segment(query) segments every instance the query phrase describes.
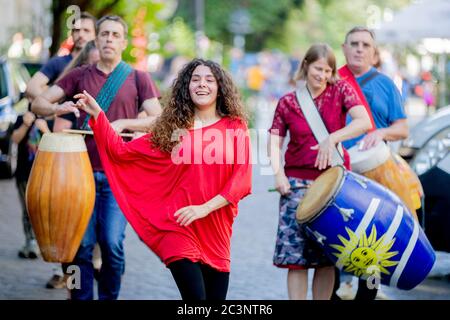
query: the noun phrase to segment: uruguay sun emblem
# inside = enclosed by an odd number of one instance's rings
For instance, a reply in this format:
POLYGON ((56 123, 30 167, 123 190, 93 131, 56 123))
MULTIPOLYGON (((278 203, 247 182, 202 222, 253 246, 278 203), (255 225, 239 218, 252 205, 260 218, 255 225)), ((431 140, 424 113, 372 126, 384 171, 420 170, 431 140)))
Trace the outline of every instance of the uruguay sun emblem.
POLYGON ((377 240, 377 232, 374 224, 368 238, 366 232, 362 231, 359 237, 350 229, 346 227, 349 239, 344 238, 342 235, 338 235, 339 240, 341 241, 342 245, 336 244, 329 245, 338 251, 338 253, 332 253, 338 258, 338 262, 343 266, 345 272, 354 273, 357 277, 373 275, 374 274, 380 277, 382 273, 388 275, 390 274, 386 267, 394 266, 398 264, 398 261, 390 261, 389 259, 398 254, 398 251, 389 252, 395 241, 395 238, 388 241, 384 241, 384 235, 377 240))

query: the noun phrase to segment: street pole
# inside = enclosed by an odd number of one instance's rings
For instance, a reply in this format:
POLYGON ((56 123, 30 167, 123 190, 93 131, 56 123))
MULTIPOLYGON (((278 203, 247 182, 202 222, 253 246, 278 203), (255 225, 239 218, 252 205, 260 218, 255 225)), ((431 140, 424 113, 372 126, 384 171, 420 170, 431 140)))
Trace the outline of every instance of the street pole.
POLYGON ((203 54, 200 42, 204 37, 204 0, 195 0, 195 12, 196 30, 195 34, 196 46, 196 53, 197 57, 203 57, 203 54))
POLYGON ((234 34, 233 45, 236 49, 237 48, 243 52, 245 51, 245 35, 251 33, 252 29, 250 23, 250 16, 247 9, 242 8, 238 8, 230 14, 230 18, 228 26, 229 31, 234 34))

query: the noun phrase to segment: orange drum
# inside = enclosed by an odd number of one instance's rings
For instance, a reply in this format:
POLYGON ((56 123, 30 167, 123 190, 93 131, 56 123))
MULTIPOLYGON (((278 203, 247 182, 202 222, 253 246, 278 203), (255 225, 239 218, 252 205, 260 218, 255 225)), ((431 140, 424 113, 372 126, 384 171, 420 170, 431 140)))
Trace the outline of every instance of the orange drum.
POLYGON ((417 220, 416 212, 421 206, 420 197, 422 193, 420 182, 415 174, 406 162, 398 159, 398 156, 392 153, 388 146, 384 142, 380 142, 378 145, 368 150, 358 150, 358 145, 353 147, 348 150, 350 155, 352 171, 363 175, 381 184, 396 194, 404 203, 417 220))
POLYGON ((421 199, 424 195, 423 188, 419 179, 416 174, 409 165, 400 155, 396 153, 392 153, 393 158, 396 163, 401 175, 403 176, 403 178, 411 188, 411 196, 413 200, 414 206, 417 210, 422 206, 421 199))
POLYGON ((75 256, 92 214, 95 201, 95 184, 91 165, 84 140, 81 135, 77 135, 61 133, 46 133, 41 139, 31 172, 27 187, 26 196, 27 208, 34 231, 44 260, 50 262, 71 262, 75 256))

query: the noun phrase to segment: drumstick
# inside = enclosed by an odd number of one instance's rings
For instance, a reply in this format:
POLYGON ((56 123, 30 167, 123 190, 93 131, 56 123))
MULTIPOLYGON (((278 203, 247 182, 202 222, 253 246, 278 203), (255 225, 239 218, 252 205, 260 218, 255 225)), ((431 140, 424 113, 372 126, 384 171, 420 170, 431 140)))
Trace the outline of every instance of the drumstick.
MULTIPOLYGON (((85 130, 66 129, 65 129, 62 131, 65 133, 80 134, 84 134, 93 135, 93 131, 85 130)), ((123 137, 134 137, 134 134, 132 133, 120 133, 119 135, 123 137)))
MULTIPOLYGON (((291 187, 290 190, 293 190, 306 189, 309 187, 307 186, 294 186, 296 187, 291 187)), ((277 192, 278 190, 274 188, 270 188, 272 189, 268 189, 268 192, 277 192)))

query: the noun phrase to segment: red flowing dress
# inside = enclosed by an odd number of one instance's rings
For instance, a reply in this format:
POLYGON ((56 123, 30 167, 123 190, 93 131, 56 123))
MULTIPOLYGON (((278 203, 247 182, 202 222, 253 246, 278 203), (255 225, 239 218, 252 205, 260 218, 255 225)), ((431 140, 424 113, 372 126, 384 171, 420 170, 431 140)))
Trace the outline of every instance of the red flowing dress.
POLYGON ((123 213, 140 238, 166 265, 174 261, 185 258, 195 262, 204 263, 221 272, 230 272, 230 243, 233 222, 238 212, 238 201, 250 193, 252 175, 250 141, 247 126, 242 120, 225 117, 212 125, 198 129, 186 130, 179 148, 174 148, 173 154, 165 153, 152 146, 148 134, 127 143, 112 129, 105 115, 102 111, 96 120, 91 119, 89 124, 93 130, 102 163, 113 193, 123 213), (173 214, 180 208, 191 205, 201 205, 219 194, 231 203, 212 212, 206 217, 196 220, 188 226, 179 226, 173 214))

